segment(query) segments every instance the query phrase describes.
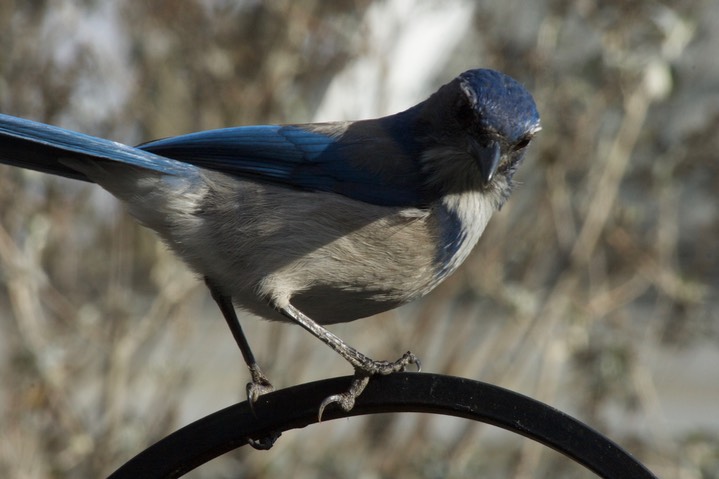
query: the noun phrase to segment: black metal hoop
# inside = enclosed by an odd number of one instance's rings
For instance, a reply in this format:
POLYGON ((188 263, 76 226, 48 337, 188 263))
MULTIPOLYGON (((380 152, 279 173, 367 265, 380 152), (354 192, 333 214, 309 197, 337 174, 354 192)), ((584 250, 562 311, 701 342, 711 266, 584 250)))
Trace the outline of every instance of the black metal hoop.
MULTIPOLYGON (((373 377, 351 411, 347 413, 335 407, 330 407, 324 412, 323 421, 344 417, 391 412, 417 412, 448 415, 484 422, 527 437, 556 450, 604 478, 657 479, 650 471, 615 443, 581 422, 549 406, 525 396, 496 386, 463 378, 423 373, 398 373, 387 376, 373 377)), ((252 439, 273 438, 287 430, 305 427, 318 421, 318 406, 324 398, 347 389, 352 378, 348 376, 304 384, 263 395, 254 406, 254 415, 247 402, 239 403, 205 417, 169 435, 130 460, 111 475, 111 479, 161 478, 165 479, 176 478, 229 451, 247 444, 252 439)))

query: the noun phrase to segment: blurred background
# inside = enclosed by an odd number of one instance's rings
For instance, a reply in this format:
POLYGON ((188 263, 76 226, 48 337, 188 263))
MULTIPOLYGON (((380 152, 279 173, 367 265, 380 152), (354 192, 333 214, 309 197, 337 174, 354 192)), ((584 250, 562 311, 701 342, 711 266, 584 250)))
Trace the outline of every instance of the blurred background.
MULTIPOLYGON (((568 412, 619 442, 662 478, 719 478, 719 60, 719 9, 715 1, 534 1, 245 1, 213 0, 108 2, 100 0, 2 0, 0 10, 0 112, 44 122, 130 144, 200 130, 237 125, 369 118, 407 109, 465 70, 481 66, 505 71, 534 93, 544 128, 529 150, 512 199, 493 219, 475 251, 461 269, 424 300, 376 317, 331 329, 371 357, 393 359, 409 348, 422 359, 424 370, 482 380, 516 390, 568 412)), ((91 478, 105 476, 142 449, 185 424, 243 399, 248 374, 226 325, 202 283, 98 187, 0 165, 0 476, 16 478, 91 478)), ((405 414, 335 421, 284 434, 271 451, 238 450, 191 472, 192 478, 339 477, 378 478, 579 478, 595 476, 549 449, 490 426, 447 418, 405 414)), ((346 363, 301 329, 247 318, 243 322, 262 367, 278 388, 352 372, 346 363)))

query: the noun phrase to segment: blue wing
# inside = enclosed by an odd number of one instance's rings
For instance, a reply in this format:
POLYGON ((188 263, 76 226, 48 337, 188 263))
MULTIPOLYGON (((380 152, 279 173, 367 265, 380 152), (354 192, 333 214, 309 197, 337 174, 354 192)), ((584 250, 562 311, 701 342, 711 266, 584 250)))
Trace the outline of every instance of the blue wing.
POLYGON ((386 141, 364 132, 356 133, 345 131, 341 138, 321 131, 321 125, 301 125, 279 126, 266 125, 228 128, 195 133, 155 141, 141 145, 138 148, 169 158, 244 178, 251 178, 306 190, 333 192, 361 201, 386 206, 419 206, 426 204, 417 166, 405 151, 396 151, 395 141, 386 141))
POLYGON ((251 126, 206 131, 150 142, 134 148, 111 141, 28 120, 0 114, 0 162, 86 181, 91 179, 61 162, 62 158, 74 158, 89 161, 113 161, 167 174, 180 175, 194 173, 195 166, 210 169, 245 178, 251 178, 306 190, 333 192, 364 202, 387 206, 424 206, 429 202, 417 161, 419 150, 405 124, 390 117, 343 126, 341 134, 332 134, 332 125, 251 126))

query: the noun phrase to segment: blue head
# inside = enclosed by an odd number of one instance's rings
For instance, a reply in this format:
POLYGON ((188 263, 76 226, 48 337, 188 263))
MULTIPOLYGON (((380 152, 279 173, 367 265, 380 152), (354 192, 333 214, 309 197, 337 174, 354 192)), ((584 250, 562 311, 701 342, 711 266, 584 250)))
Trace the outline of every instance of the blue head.
POLYGON ((465 72, 439 90, 420 106, 419 117, 424 124, 424 143, 426 148, 423 163, 431 184, 447 192, 459 192, 469 189, 497 193, 500 205, 510 193, 513 175, 522 160, 527 146, 540 128, 539 114, 532 96, 520 83, 503 73, 486 69, 476 69, 465 72))
POLYGON ((476 123, 475 127, 488 133, 492 132, 497 137, 511 143, 519 143, 530 140, 532 135, 539 130, 540 118, 534 101, 530 93, 518 82, 509 76, 493 70, 485 69, 477 69, 467 71, 458 77, 460 87, 469 101, 468 106, 471 111, 466 113, 476 123))

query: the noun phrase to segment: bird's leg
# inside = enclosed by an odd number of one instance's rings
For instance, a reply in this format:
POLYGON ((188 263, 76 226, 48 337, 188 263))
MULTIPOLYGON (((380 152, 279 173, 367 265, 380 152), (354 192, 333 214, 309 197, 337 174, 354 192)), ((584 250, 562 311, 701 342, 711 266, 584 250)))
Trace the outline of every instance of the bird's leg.
POLYGON ((227 323, 249 369, 251 376, 251 382, 247 384, 247 395, 251 407, 261 395, 272 391, 275 389, 262 371, 257 363, 242 329, 230 297, 223 294, 205 277, 205 281, 210 291, 213 298, 219 307, 227 323))
POLYGON ((337 336, 313 320, 293 306, 289 305, 278 309, 282 314, 301 326, 326 344, 351 364, 359 374, 370 376, 378 374, 383 375, 404 371, 408 365, 413 364, 417 365, 419 370, 420 363, 417 357, 410 352, 405 353, 402 357, 395 361, 376 361, 366 356, 350 346, 337 336))
MULTIPOLYGON (((205 278, 205 282, 213 298, 219 307, 226 321, 250 371, 251 377, 251 382, 247 384, 246 389, 250 407, 254 414, 254 404, 261 395, 267 393, 271 392, 275 389, 261 370, 255 359, 241 326, 230 297, 223 294, 215 287, 211 283, 208 278, 205 278)), ((248 438, 248 444, 254 448, 260 450, 266 450, 270 449, 281 434, 277 433, 261 438, 248 438)))
POLYGON ((319 413, 320 420, 325 407, 332 403, 337 403, 343 410, 348 411, 354 406, 355 398, 361 394, 372 375, 387 375, 392 373, 404 371, 408 365, 415 364, 419 372, 421 368, 419 359, 410 352, 405 353, 402 357, 395 361, 376 361, 366 356, 350 346, 337 336, 313 320, 293 306, 289 304, 285 306, 277 308, 282 314, 308 331, 326 344, 351 364, 355 370, 355 377, 350 388, 346 392, 328 397, 322 402, 319 413))

